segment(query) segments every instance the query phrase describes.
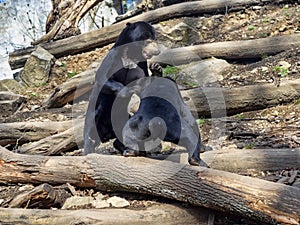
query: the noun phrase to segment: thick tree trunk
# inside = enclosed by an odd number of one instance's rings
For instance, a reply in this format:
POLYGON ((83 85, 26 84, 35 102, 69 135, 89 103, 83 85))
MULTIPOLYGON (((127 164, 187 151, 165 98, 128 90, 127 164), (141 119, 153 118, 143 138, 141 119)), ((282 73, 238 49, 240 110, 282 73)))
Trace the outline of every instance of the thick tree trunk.
POLYGON ((191 203, 196 205, 237 214, 266 223, 275 224, 279 223, 292 224, 299 224, 300 220, 300 193, 299 189, 280 184, 212 169, 184 165, 164 160, 162 161, 142 157, 132 158, 92 154, 80 157, 53 157, 21 155, 9 152, 0 146, 0 165, 1 169, 0 178, 0 182, 4 184, 23 183, 35 183, 33 184, 47 183, 56 185, 67 183, 79 187, 92 187, 101 190, 112 190, 125 191, 150 194, 169 198, 191 203))
MULTIPOLYGON (((71 54, 74 54, 89 50, 109 44, 115 41, 117 37, 128 22, 143 21, 154 23, 173 18, 182 16, 199 14, 210 13, 215 13, 218 11, 225 13, 228 8, 253 5, 262 3, 260 0, 204 0, 202 1, 186 2, 164 7, 151 11, 142 14, 101 29, 93 31, 83 34, 52 42, 41 44, 42 47, 46 49, 57 58, 71 54)), ((32 49, 27 49, 25 53, 23 50, 11 53, 9 61, 11 67, 14 69, 18 68, 24 65, 32 49)), ((269 48, 270 52, 263 52, 263 54, 274 54, 278 52, 278 51, 287 50, 288 43, 279 41, 280 39, 276 40, 276 43, 271 42, 267 37, 265 43, 269 46, 274 46, 269 48), (280 46, 284 44, 285 47, 280 46)), ((251 45, 250 51, 255 54, 255 58, 259 54, 259 58, 262 54, 260 54, 261 50, 256 49, 255 45, 251 45)), ((213 56, 218 57, 218 55, 214 55, 213 52, 208 52, 207 49, 203 48, 205 54, 199 58, 213 56)), ((267 0, 263 3, 284 2, 286 0, 281 0, 275 1, 267 0)), ((239 57, 236 53, 234 57, 239 57)), ((231 57, 235 54, 231 53, 231 57)))
POLYGON ((35 141, 45 138, 59 132, 65 131, 67 129, 72 127, 72 121, 68 121, 58 122, 48 121, 50 122, 26 122, 4 123, 0 123, 0 145, 4 146, 10 144, 16 144, 17 142, 21 145, 24 143, 35 141))
POLYGON ((212 217, 207 209, 198 208, 194 207, 186 208, 176 205, 161 204, 163 205, 152 206, 148 208, 139 210, 135 209, 116 209, 112 208, 106 209, 72 210, 53 210, 31 209, 22 209, 0 208, 0 223, 4 225, 9 224, 28 225, 26 224, 37 225, 51 225, 55 224, 59 225, 66 224, 70 224, 113 225, 138 225, 142 224, 147 225, 154 225, 189 224, 195 224, 204 225, 211 224, 212 217))

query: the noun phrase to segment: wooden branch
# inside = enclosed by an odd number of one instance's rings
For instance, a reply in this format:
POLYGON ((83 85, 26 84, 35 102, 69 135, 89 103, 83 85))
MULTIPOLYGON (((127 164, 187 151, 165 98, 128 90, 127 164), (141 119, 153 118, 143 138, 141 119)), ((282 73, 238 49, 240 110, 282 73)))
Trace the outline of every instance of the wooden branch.
POLYGON ((300 80, 287 80, 281 82, 280 86, 278 87, 271 83, 266 84, 252 85, 235 88, 224 88, 212 87, 198 88, 182 91, 181 92, 186 104, 188 105, 193 113, 198 113, 200 117, 206 116, 214 118, 218 117, 222 117, 230 115, 234 115, 238 113, 262 109, 274 106, 281 104, 288 103, 300 98, 300 80))
POLYGON ((13 199, 9 204, 10 209, 11 208, 19 208, 23 207, 36 208, 42 208, 61 207, 67 199, 68 195, 67 191, 63 189, 56 189, 51 186, 52 185, 46 184, 42 184, 38 186, 29 191, 26 191, 16 195, 13 199))
POLYGON ((193 61, 198 61, 201 59, 211 57, 213 56, 218 58, 229 59, 259 58, 266 54, 267 55, 273 55, 290 49, 295 48, 300 46, 300 34, 293 34, 291 35, 279 36, 257 39, 252 40, 219 42, 176 48, 172 49, 168 49, 164 52, 157 56, 153 57, 152 61, 158 62, 166 64, 177 65, 187 64, 193 61))
POLYGON ((16 144, 17 141, 19 144, 23 144, 28 142, 37 141, 43 138, 45 138, 56 133, 64 131, 72 126, 72 121, 68 121, 58 122, 49 121, 47 122, 25 122, 5 123, 1 123, 0 128, 0 145, 4 146, 10 144, 16 144))
POLYGON ((98 4, 102 0, 85 0, 79 2, 79 5, 77 1, 67 1, 65 8, 58 7, 64 4, 59 5, 52 0, 52 10, 47 18, 47 22, 46 26, 47 30, 47 34, 44 35, 40 38, 31 44, 36 45, 42 42, 47 42, 52 40, 61 39, 64 37, 70 37, 79 32, 78 24, 79 20, 93 7, 98 4))
MULTIPOLYGON (((219 11, 225 12, 227 8, 260 4, 261 0, 202 0, 204 1, 186 2, 172 5, 156 9, 131 18, 101 29, 93 31, 83 34, 52 42, 41 44, 41 46, 47 50, 53 55, 58 58, 66 55, 79 53, 109 44, 115 41, 117 37, 128 22, 144 21, 148 22, 155 23, 181 16, 202 14, 207 13, 215 13, 219 11)), ((26 49, 26 53, 22 51, 17 51, 9 55, 9 62, 12 69, 18 68, 23 64, 24 64, 29 56, 31 50, 26 49)), ((286 2, 283 0, 273 1, 271 0, 264 0, 265 4, 276 2, 286 2)), ((256 46, 252 46, 253 49, 256 46)), ((212 54, 210 55, 218 57, 212 54)))
POLYGON ((26 154, 52 155, 60 155, 60 153, 65 152, 72 149, 72 148, 77 147, 77 144, 79 144, 83 142, 82 134, 84 122, 82 119, 80 120, 73 121, 74 125, 74 127, 72 127, 64 131, 54 135, 49 136, 39 140, 40 141, 33 142, 22 146, 17 150, 19 153, 26 154), (76 132, 80 133, 80 141, 82 142, 78 142, 77 137, 75 134, 76 132))
POLYGON ((185 165, 171 162, 166 160, 162 161, 141 157, 129 158, 118 156, 114 156, 91 154, 87 156, 71 157, 56 157, 28 155, 22 155, 10 152, 0 146, 0 165, 1 169, 0 178, 0 182, 4 184, 23 183, 32 183, 36 184, 47 183, 57 185, 67 183, 79 187, 91 187, 100 190, 112 190, 125 191, 150 194, 169 198, 191 203, 196 205, 237 214, 265 223, 275 224, 279 223, 290 224, 299 224, 300 220, 300 193, 299 189, 281 184, 270 182, 217 170, 185 165))
POLYGON ((60 85, 56 87, 52 94, 43 101, 42 105, 47 108, 57 108, 61 107, 79 97, 91 91, 95 79, 96 69, 92 69, 83 72, 73 77, 67 81, 60 85))
POLYGON ((0 222, 4 224, 18 224, 23 225, 28 224, 35 225, 72 224, 91 224, 98 225, 102 224, 109 225, 121 224, 126 225, 138 225, 143 224, 147 225, 160 224, 209 224, 210 219, 208 210, 200 208, 186 208, 177 205, 161 204, 162 205, 152 206, 145 209, 119 209, 115 208, 103 209, 73 210, 53 210, 31 209, 0 208, 0 222))

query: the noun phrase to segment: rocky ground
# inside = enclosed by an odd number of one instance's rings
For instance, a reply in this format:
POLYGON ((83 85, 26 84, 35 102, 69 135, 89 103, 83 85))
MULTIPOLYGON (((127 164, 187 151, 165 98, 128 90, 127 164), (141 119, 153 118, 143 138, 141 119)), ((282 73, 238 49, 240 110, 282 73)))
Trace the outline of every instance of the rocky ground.
MULTIPOLYGON (((243 40, 290 34, 300 32, 299 24, 300 12, 300 6, 295 2, 295 4, 256 6, 247 8, 233 9, 228 8, 226 12, 219 12, 214 15, 206 15, 199 17, 180 18, 162 22, 154 26, 159 30, 169 30, 178 24, 185 23, 188 27, 187 31, 191 34, 189 39, 173 39, 160 34, 158 40, 168 47, 176 47, 194 44, 239 40, 243 40)), ((242 113, 227 118, 226 137, 222 143, 223 148, 235 146, 239 148, 300 148, 300 98, 291 103, 262 110, 242 113)), ((273 56, 263 55, 258 59, 252 60, 230 61, 231 66, 223 71, 218 84, 222 87, 235 87, 247 85, 267 83, 274 83, 274 89, 283 80, 300 79, 300 49, 292 49, 273 56)), ((21 112, 29 111, 40 106, 42 101, 52 92, 55 87, 88 68, 94 62, 104 57, 112 45, 110 45, 93 51, 57 59, 52 69, 50 81, 42 86, 27 89, 22 94, 28 97, 27 104, 22 107, 21 112)), ((286 170, 261 174, 260 177, 268 180, 271 175, 273 181, 277 181, 284 177, 290 177, 298 168, 290 168, 286 170)), ((21 118, 18 114, 11 118, 2 118, 1 121, 11 122, 21 120, 61 120, 68 119, 56 117, 49 118, 49 113, 37 118, 31 112, 30 117, 21 118)), ((246 220, 225 215, 218 215, 214 224, 254 224, 246 220)), ((199 124, 204 142, 208 142, 212 127, 210 119, 200 117, 201 121, 199 124)), ((141 203, 134 200, 130 202, 132 206, 140 206, 144 204, 153 204, 159 200, 152 198, 141 203)), ((0 199, 6 199, 0 203, 1 206, 6 206, 7 197, 3 195, 9 188, 0 186, 0 199)), ((300 171, 295 176, 300 180, 300 171)))

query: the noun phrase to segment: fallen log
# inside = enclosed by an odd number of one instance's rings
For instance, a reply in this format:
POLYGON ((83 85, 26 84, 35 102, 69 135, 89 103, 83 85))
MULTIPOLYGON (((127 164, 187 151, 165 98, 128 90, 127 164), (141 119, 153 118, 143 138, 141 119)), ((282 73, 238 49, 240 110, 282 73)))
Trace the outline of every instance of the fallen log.
MULTIPOLYGON (((115 41, 117 37, 128 22, 144 21, 153 23, 160 22, 165 20, 182 16, 190 15, 190 16, 199 14, 210 13, 215 13, 219 11, 225 12, 229 8, 235 7, 256 5, 262 2, 258 0, 205 0, 201 1, 189 2, 180 3, 156 9, 131 18, 101 29, 93 31, 83 34, 52 42, 41 44, 41 46, 47 50, 53 55, 58 58, 67 55, 79 53, 86 51, 92 50, 97 47, 101 47, 115 41)), ((9 63, 12 69, 16 69, 22 67, 31 53, 32 49, 27 49, 23 50, 19 50, 14 52, 9 55, 9 63)), ((272 3, 285 2, 284 0, 270 1, 272 0, 265 0, 263 4, 272 3)), ((251 48, 255 48, 254 44, 251 48)))
MULTIPOLYGON (((300 149, 232 149, 223 150, 223 149, 206 152, 200 156, 211 168, 239 174, 248 175, 257 175, 264 171, 276 171, 283 170, 287 168, 298 168, 300 164, 300 149)), ((171 156, 161 156, 163 157, 174 162, 182 163, 186 163, 188 156, 186 152, 179 152, 169 155, 171 156)))
MULTIPOLYGON (((220 117, 228 115, 232 115, 243 112, 267 108, 280 104, 288 103, 300 98, 300 80, 283 80, 280 86, 278 87, 271 83, 256 85, 252 85, 234 88, 206 87, 180 91, 186 103, 192 111, 202 117, 220 117)), ((48 98, 43 101, 43 106, 46 108, 61 107, 70 102, 76 101, 76 99, 89 92, 91 89, 94 82, 95 70, 88 70, 76 76, 68 81, 57 87, 53 93, 48 98)))
POLYGON ((82 134, 84 122, 82 119, 80 120, 73 121, 74 125, 68 129, 62 132, 52 135, 49 136, 39 140, 39 141, 34 142, 21 146, 17 149, 18 152, 24 154, 28 154, 51 155, 59 155, 64 152, 68 151, 75 147, 77 147, 78 144, 83 142, 83 138, 81 138, 82 142, 77 142, 79 141, 75 134, 77 132, 81 134, 80 136, 82 137, 82 134))
MULTIPOLYGON (((202 155, 203 160, 212 168, 245 175, 256 175, 262 171, 271 171, 282 170, 288 167, 291 168, 298 168, 300 164, 300 149, 233 149, 225 150, 221 149, 219 150, 215 149, 214 151, 209 151, 202 155)), ((17 151, 22 154, 45 155, 60 155, 61 153, 69 151, 73 148, 78 146, 82 146, 83 140, 83 133, 82 133, 84 124, 83 120, 74 122, 77 128, 71 128, 61 133, 53 135, 27 145, 20 147, 17 151)), ((171 154, 172 155, 161 155, 154 157, 157 159, 166 159, 174 162, 186 164, 187 160, 187 153, 179 151, 171 154)))
POLYGON ((45 99, 43 101, 42 105, 46 108, 59 108, 67 104, 72 102, 78 98, 86 94, 91 91, 95 79, 96 69, 91 69, 86 71, 85 71, 73 77, 67 81, 60 85, 56 87, 54 91, 45 99))
POLYGON ((53 210, 31 209, 0 208, 0 223, 5 224, 18 224, 22 225, 28 224, 35 225, 72 224, 91 224, 98 225, 102 224, 109 225, 138 225, 142 224, 149 225, 174 224, 196 224, 203 225, 212 224, 211 222, 213 215, 208 210, 194 207, 186 208, 176 205, 162 204, 160 205, 152 206, 145 209, 119 209, 113 208, 105 209, 71 210, 53 210))
POLYGON ((181 92, 186 104, 187 104, 193 113, 197 114, 201 117, 206 116, 214 118, 238 114, 238 113, 263 109, 274 106, 291 102, 300 98, 300 79, 295 80, 290 80, 282 81, 279 87, 277 87, 272 83, 244 86, 236 88, 228 88, 210 87, 198 88, 182 91, 181 92))
POLYGON ((187 64, 194 61, 199 61, 199 59, 214 57, 226 59, 243 59, 260 58, 264 55, 273 55, 290 49, 295 48, 300 46, 300 34, 291 34, 293 35, 278 36, 258 39, 239 41, 232 41, 209 43, 200 45, 196 45, 171 49, 168 49, 161 53, 160 55, 153 57, 152 61, 173 65, 178 65, 187 64))
POLYGON ((3 123, 0 124, 0 145, 5 146, 9 144, 17 144, 21 145, 25 143, 39 140, 60 132, 64 131, 72 126, 72 121, 65 121, 59 122, 49 121, 47 122, 25 122, 3 123))
POLYGON ((212 169, 190 166, 171 162, 166 160, 160 161, 142 157, 130 158, 114 156, 91 154, 87 156, 69 157, 55 157, 17 154, 0 147, 0 165, 1 169, 0 178, 0 183, 4 184, 27 183, 39 184, 44 183, 48 183, 54 185, 69 183, 74 186, 79 187, 95 188, 99 190, 113 190, 150 194, 160 196, 190 203, 198 206, 202 206, 220 211, 225 211, 240 215, 259 221, 263 223, 274 224, 282 223, 287 224, 299 224, 300 220, 300 189, 280 184, 212 169))

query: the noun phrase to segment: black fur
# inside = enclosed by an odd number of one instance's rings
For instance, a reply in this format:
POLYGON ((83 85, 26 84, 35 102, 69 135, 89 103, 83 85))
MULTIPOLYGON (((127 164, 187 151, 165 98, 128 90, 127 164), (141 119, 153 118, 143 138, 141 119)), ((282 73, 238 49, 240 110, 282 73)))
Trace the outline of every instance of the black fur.
POLYGON ((166 78, 148 77, 150 78, 144 78, 143 91, 141 94, 141 102, 138 110, 127 122, 123 130, 123 142, 128 149, 124 151, 124 155, 128 154, 129 156, 136 155, 145 155, 145 151, 153 149, 159 144, 161 140, 168 141, 183 146, 188 150, 189 156, 189 163, 192 165, 208 166, 200 158, 200 152, 204 152, 206 150, 211 150, 211 148, 203 145, 201 141, 200 133, 195 119, 186 105, 183 101, 177 86, 173 80, 166 78))
MULTIPOLYGON (((86 115, 84 130, 84 154, 95 153, 95 147, 102 142, 106 142, 121 135, 122 129, 129 117, 127 107, 132 94, 137 91, 133 88, 127 88, 126 85, 140 78, 149 76, 147 68, 147 59, 160 53, 155 42, 156 37, 154 27, 145 22, 137 22, 135 23, 128 23, 119 36, 115 44, 103 61, 96 74, 95 83, 90 96, 88 109, 86 115), (117 125, 113 128, 112 121, 112 109, 115 99, 118 94, 122 96, 122 100, 118 106, 118 115, 122 119, 117 118, 117 125), (129 59, 136 67, 124 66, 123 58, 129 59)), ((121 142, 117 138, 115 145, 121 151, 123 146, 121 142)))

